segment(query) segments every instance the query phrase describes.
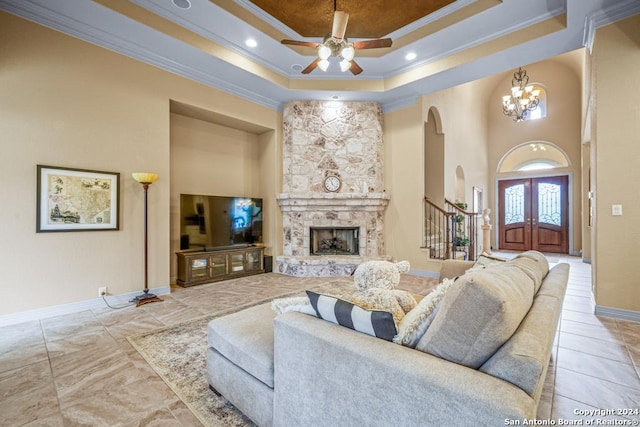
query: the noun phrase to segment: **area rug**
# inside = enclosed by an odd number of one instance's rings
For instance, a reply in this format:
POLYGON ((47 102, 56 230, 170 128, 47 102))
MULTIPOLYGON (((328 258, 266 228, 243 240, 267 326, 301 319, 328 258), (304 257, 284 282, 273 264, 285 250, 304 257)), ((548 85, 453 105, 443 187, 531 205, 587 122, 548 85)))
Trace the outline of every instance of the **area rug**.
MULTIPOLYGON (((293 291, 266 299, 254 301, 182 323, 135 336, 127 337, 128 340, 164 381, 189 408, 196 417, 207 427, 230 426, 254 426, 252 422, 223 397, 215 394, 209 389, 206 374, 207 324, 212 319, 279 298, 296 295, 304 295, 304 291, 293 291)), ((345 284, 336 282, 320 286, 310 287, 310 289, 327 291, 342 288, 345 284)))

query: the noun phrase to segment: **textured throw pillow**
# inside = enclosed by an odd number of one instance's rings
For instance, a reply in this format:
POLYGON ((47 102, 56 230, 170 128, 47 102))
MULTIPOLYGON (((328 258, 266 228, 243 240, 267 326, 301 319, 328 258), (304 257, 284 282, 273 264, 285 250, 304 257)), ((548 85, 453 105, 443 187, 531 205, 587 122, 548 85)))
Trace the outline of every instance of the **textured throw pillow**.
POLYGON ((375 310, 367 310, 348 302, 335 297, 320 294, 307 290, 307 294, 318 317, 331 322, 363 333, 390 341, 398 333, 395 324, 392 314, 388 312, 375 310))
POLYGON ((453 279, 446 278, 437 287, 420 301, 417 306, 408 313, 400 322, 398 333, 393 339, 395 343, 414 348, 426 331, 433 320, 438 309, 439 304, 449 287, 454 283, 453 279))
POLYGON ((316 316, 316 312, 311 305, 309 298, 304 296, 296 297, 280 298, 272 300, 271 308, 278 314, 281 314, 290 311, 295 311, 300 312, 314 316, 316 316))
POLYGON ((491 256, 484 251, 478 258, 472 267, 468 271, 472 271, 481 269, 485 269, 492 266, 499 265, 507 261, 506 258, 491 256))

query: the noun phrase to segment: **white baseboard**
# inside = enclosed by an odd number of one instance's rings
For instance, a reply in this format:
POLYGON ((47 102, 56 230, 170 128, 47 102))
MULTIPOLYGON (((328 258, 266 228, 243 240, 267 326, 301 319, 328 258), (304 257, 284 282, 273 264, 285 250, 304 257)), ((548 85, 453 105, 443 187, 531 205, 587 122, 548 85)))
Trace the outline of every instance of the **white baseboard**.
POLYGON ((435 278, 438 279, 439 277, 439 272, 427 271, 414 269, 410 269, 408 273, 408 274, 416 276, 425 277, 435 278))
POLYGON ((637 322, 640 322, 640 312, 631 310, 616 308, 595 305, 595 314, 598 315, 637 322))
MULTIPOLYGON (((88 300, 54 306, 31 310, 0 316, 0 327, 36 320, 39 320, 60 315, 75 313, 96 308, 106 307, 105 303, 102 298, 97 298, 88 300)), ((107 301, 112 305, 117 305, 129 302, 134 297, 141 294, 141 291, 115 295, 107 297, 107 301)), ((150 289, 150 292, 159 295, 170 294, 170 286, 150 289)))

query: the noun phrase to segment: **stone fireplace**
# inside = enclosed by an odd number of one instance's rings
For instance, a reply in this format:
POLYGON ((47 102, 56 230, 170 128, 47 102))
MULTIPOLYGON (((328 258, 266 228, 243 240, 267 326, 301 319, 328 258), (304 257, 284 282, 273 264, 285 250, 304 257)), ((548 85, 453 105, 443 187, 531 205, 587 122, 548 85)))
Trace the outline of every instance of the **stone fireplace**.
POLYGON ((389 198, 383 188, 382 112, 379 104, 370 102, 293 101, 285 106, 283 114, 283 192, 276 197, 283 214, 283 256, 276 257, 276 272, 298 276, 335 276, 350 275, 361 262, 371 259, 390 259, 384 252, 384 214, 389 198), (336 176, 340 181, 339 191, 332 192, 325 190, 323 184, 326 176, 336 176))

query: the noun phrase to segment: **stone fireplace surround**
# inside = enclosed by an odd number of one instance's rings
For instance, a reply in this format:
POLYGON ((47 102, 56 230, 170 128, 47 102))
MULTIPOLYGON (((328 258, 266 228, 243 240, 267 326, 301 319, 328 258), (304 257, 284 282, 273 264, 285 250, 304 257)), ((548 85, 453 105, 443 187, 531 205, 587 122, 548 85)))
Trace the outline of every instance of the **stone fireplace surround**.
POLYGON ((283 215, 283 255, 276 258, 276 272, 297 276, 338 276, 351 275, 358 265, 367 260, 391 260, 389 256, 384 255, 384 211, 389 201, 389 196, 383 189, 383 174, 382 113, 380 104, 369 102, 292 101, 285 106, 283 113, 283 192, 276 197, 283 215), (359 255, 310 255, 310 227, 359 227, 359 255), (329 174, 341 178, 342 184, 339 192, 326 192, 323 187, 323 181, 329 174))

